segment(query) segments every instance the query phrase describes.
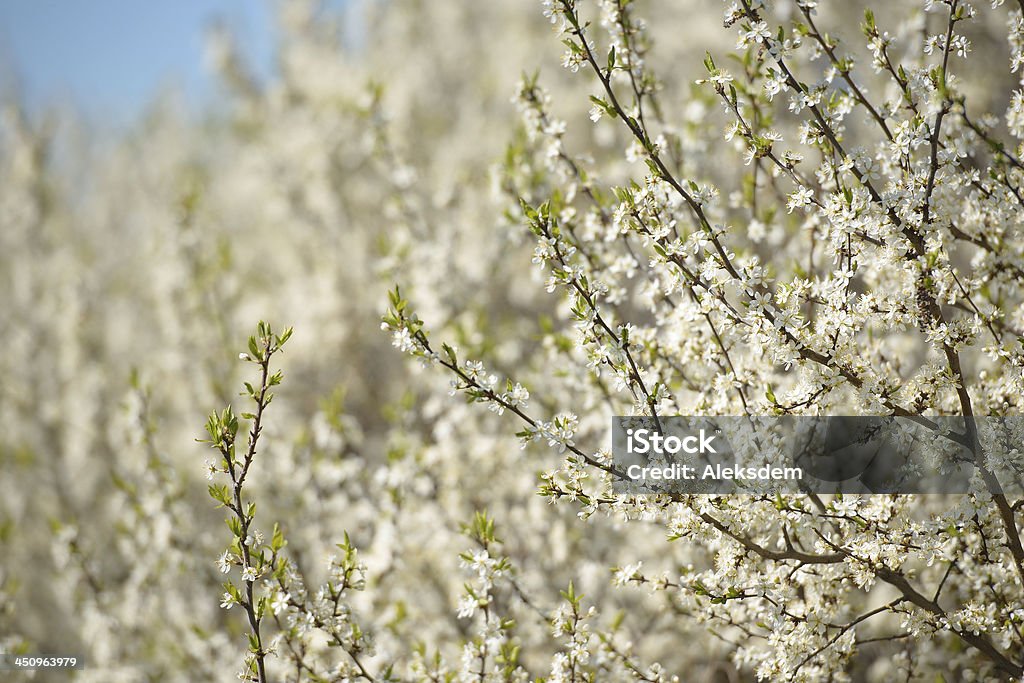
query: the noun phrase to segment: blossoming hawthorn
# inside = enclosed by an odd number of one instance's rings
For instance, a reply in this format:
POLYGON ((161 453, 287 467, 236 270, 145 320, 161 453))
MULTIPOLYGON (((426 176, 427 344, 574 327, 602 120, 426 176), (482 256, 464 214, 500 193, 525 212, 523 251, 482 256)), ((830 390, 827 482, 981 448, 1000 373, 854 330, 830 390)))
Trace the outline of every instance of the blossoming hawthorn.
MULTIPOLYGON (((537 241, 533 262, 549 271, 546 290, 562 293, 576 333, 557 358, 610 395, 625 392, 638 414, 787 414, 994 415, 1014 413, 1021 392, 1019 231, 1021 166, 992 119, 977 123, 956 63, 972 50, 967 32, 980 11, 958 0, 925 4, 923 23, 940 29, 921 38, 916 61, 896 56, 898 42, 867 11, 863 26, 875 73, 865 73, 835 35, 820 29, 817 2, 794 1, 788 19, 764 3, 741 0, 726 9, 725 24, 737 28, 739 77, 725 71, 709 53, 705 80, 727 116, 726 141, 740 142, 740 164, 750 167, 738 190, 722 191, 708 178, 717 175, 677 156, 682 143, 648 65, 650 46, 632 1, 599 1, 600 24, 585 17, 592 3, 552 0, 544 8, 567 48, 563 64, 573 72, 588 70, 595 88, 589 119, 598 126, 619 125, 626 136, 625 158, 645 164, 646 175, 601 182, 602 165, 567 146, 568 128, 551 115, 552 99, 533 76, 523 80, 517 98, 530 144, 504 183, 537 241), (773 229, 770 253, 732 226, 745 221, 773 229), (639 278, 613 266, 625 255, 640 266, 639 278)), ((541 493, 583 501, 587 515, 603 510, 659 520, 674 538, 708 549, 714 565, 660 585, 737 639, 737 659, 764 679, 820 680, 856 666, 860 650, 903 641, 908 656, 896 663, 914 677, 933 667, 958 667, 992 676, 1021 676, 1018 600, 1024 587, 1019 504, 987 488, 986 471, 1010 464, 999 452, 980 468, 976 491, 945 506, 914 497, 663 497, 626 501, 609 494, 613 472, 589 452, 606 432, 596 425, 581 433, 574 419, 570 437, 549 426, 549 446, 573 452, 560 475, 547 475, 541 493), (971 598, 994 574, 1000 577, 982 603, 971 598), (585 490, 585 470, 600 476, 585 490)), ((457 375, 452 387, 477 402, 503 405, 504 399, 473 381, 481 361, 459 362, 453 351, 434 353, 423 324, 396 293, 386 323, 412 353, 457 375)), ((1019 69, 1021 13, 1010 9, 1011 71, 1019 69)), ((1018 138, 1020 98, 1012 97, 1005 121, 1018 138)), ((526 439, 541 431, 535 418, 517 412, 526 439)), ((646 583, 639 564, 625 580, 646 583)))
MULTIPOLYGON (((251 579, 268 680, 664 681, 759 675, 763 680, 1005 679, 1021 665, 1020 501, 977 490, 957 498, 878 496, 621 497, 613 495, 608 415, 870 413, 1012 415, 1019 411, 1022 358, 1020 201, 1022 20, 1017 5, 903 1, 876 5, 856 37, 856 3, 734 2, 726 7, 725 23, 688 3, 550 2, 532 12, 519 3, 368 3, 367 38, 357 51, 340 49, 344 31, 307 1, 282 3, 279 70, 260 82, 226 41, 213 52, 227 89, 217 115, 197 127, 164 105, 68 177, 57 171, 79 148, 32 116, 15 112, 3 121, 0 252, 6 334, 0 381, 0 535, 13 619, 0 622, 0 646, 48 651, 75 646, 90 662, 80 680, 223 680, 235 677, 251 628, 244 604, 251 579), (294 319, 301 334, 289 341, 288 381, 274 405, 242 493, 258 504, 257 529, 226 539, 278 558, 262 567, 220 542, 221 521, 205 493, 231 477, 192 448, 198 405, 226 405, 251 368, 234 343, 259 313, 294 319), (397 279, 408 302, 386 323, 400 350, 416 355, 428 371, 394 362, 376 330, 380 294, 397 279), (437 371, 454 382, 436 390, 437 371)), ((1012 439, 988 463, 995 469, 1019 466, 1012 439)))

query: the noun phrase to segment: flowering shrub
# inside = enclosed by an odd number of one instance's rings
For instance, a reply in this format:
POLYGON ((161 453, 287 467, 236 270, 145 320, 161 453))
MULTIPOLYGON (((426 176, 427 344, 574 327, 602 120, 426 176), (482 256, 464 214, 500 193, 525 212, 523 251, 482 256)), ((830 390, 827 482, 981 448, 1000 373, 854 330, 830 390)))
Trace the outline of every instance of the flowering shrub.
MULTIPOLYGON (((626 136, 626 158, 646 166, 636 176, 582 157, 566 141, 567 124, 551 114, 551 97, 531 78, 523 81, 517 98, 528 131, 521 169, 510 170, 505 185, 522 200, 522 219, 537 239, 534 261, 548 274, 546 289, 563 295, 572 329, 549 335, 554 357, 542 362, 576 378, 575 388, 608 401, 602 417, 618 409, 639 414, 775 414, 1012 415, 1021 392, 1019 183, 1021 169, 995 118, 974 108, 957 75, 978 10, 960 2, 926 3, 918 46, 888 34, 868 9, 863 24, 868 64, 856 69, 857 53, 820 27, 815 2, 794 2, 785 21, 772 6, 742 0, 726 9, 725 24, 739 31, 734 61, 708 54, 701 84, 725 114, 725 141, 718 154, 736 153, 740 178, 716 177, 663 102, 659 79, 648 65, 649 43, 631 2, 603 2, 593 20, 585 3, 551 0, 544 7, 567 47, 562 63, 572 71, 589 71, 594 88, 590 117, 598 126, 617 124, 626 136)), ((545 474, 542 494, 577 501, 582 518, 603 510, 662 524, 669 538, 708 552, 708 564, 689 568, 677 581, 630 567, 618 580, 666 591, 735 645, 734 661, 765 679, 824 679, 862 669, 861 658, 875 659, 870 671, 904 670, 912 678, 935 668, 980 677, 1021 676, 1019 603, 1024 571, 1017 503, 984 490, 982 467, 977 493, 940 503, 916 497, 673 497, 627 501, 612 495, 604 423, 580 423, 573 400, 542 409, 552 420, 526 413, 476 360, 461 360, 449 345, 435 351, 422 323, 396 294, 386 323, 395 331, 396 345, 454 374, 453 388, 521 419, 523 442, 542 440, 568 455, 562 468, 545 474)), ((1011 73, 1016 69, 1021 16, 1010 12, 1011 73)), ((1018 467, 1016 448, 1004 460, 991 455, 986 468, 1018 467)), ((1013 137, 1018 101, 1011 97, 1005 124, 1013 137)))
POLYGON ((615 496, 609 447, 610 415, 867 415, 914 417, 1015 415, 1024 390, 1023 209, 1024 7, 975 7, 959 0, 892 3, 867 10, 803 0, 741 0, 726 7, 723 31, 700 9, 628 0, 545 0, 536 12, 506 3, 369 3, 361 20, 370 38, 348 50, 331 16, 302 1, 283 4, 279 78, 264 84, 251 78, 227 35, 215 35, 212 53, 226 88, 224 111, 202 126, 167 105, 103 150, 69 154, 75 124, 57 117, 58 134, 12 109, 2 137, 0 269, 11 293, 1 315, 10 338, 0 359, 2 420, 0 532, 11 549, 0 576, 3 649, 84 653, 82 680, 510 681, 831 680, 1000 680, 1024 676, 1024 550, 1020 537, 1022 500, 988 490, 990 473, 1020 471, 1020 448, 987 454, 967 495, 615 496), (197 407, 218 406, 206 424, 212 458, 200 468, 197 407), (294 323, 295 335, 261 322, 246 348, 235 348, 258 316, 294 323))

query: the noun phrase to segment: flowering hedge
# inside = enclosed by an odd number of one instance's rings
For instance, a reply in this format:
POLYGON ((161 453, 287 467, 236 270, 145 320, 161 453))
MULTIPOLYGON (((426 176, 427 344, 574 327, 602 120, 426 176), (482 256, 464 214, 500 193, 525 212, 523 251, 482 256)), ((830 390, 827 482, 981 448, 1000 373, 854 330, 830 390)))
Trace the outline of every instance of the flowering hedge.
POLYGON ((1020 472, 1019 444, 986 455, 967 495, 615 496, 609 447, 610 415, 892 415, 908 417, 1016 415, 1023 391, 1024 159, 1024 5, 975 7, 959 0, 891 3, 871 9, 805 0, 738 0, 719 15, 684 4, 622 0, 545 0, 539 9, 504 3, 367 3, 347 18, 366 36, 352 44, 344 21, 305 1, 282 4, 279 73, 269 83, 253 79, 227 34, 214 35, 211 54, 223 78, 223 106, 199 123, 165 100, 126 134, 90 147, 72 116, 31 117, 12 104, 0 142, 1 272, 7 287, 0 389, 0 534, 9 550, 0 570, 0 643, 5 651, 84 655, 80 680, 512 681, 829 680, 1000 680, 1023 677, 1024 553, 1020 537, 1022 500, 988 490, 990 474, 1020 472))

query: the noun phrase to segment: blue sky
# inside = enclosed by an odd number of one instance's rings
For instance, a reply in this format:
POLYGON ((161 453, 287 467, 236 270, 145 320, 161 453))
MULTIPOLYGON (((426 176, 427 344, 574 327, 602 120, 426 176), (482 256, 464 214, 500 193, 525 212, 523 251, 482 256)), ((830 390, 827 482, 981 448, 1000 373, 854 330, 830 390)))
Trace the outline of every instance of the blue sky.
POLYGON ((204 63, 204 34, 211 21, 221 20, 235 33, 256 72, 266 74, 273 68, 273 7, 269 0, 3 0, 0 4, 0 83, 8 86, 13 76, 22 97, 34 109, 52 103, 72 103, 89 117, 125 122, 144 107, 162 87, 175 87, 184 93, 189 103, 196 106, 207 100, 215 87, 204 63))

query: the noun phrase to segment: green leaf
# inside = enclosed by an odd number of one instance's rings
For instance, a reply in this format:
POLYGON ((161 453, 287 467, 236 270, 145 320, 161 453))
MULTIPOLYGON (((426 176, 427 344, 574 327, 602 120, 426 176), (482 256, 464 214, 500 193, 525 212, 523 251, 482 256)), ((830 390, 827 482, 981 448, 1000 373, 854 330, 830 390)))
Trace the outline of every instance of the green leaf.
POLYGON ((286 542, 279 524, 275 523, 274 526, 271 541, 271 548, 274 553, 278 552, 285 546, 286 542))
POLYGON ((276 337, 276 346, 280 349, 291 337, 293 333, 293 327, 289 326, 284 331, 280 336, 276 337))
POLYGON ((229 499, 227 487, 222 484, 209 484, 208 489, 209 495, 215 500, 225 506, 229 503, 229 499))

